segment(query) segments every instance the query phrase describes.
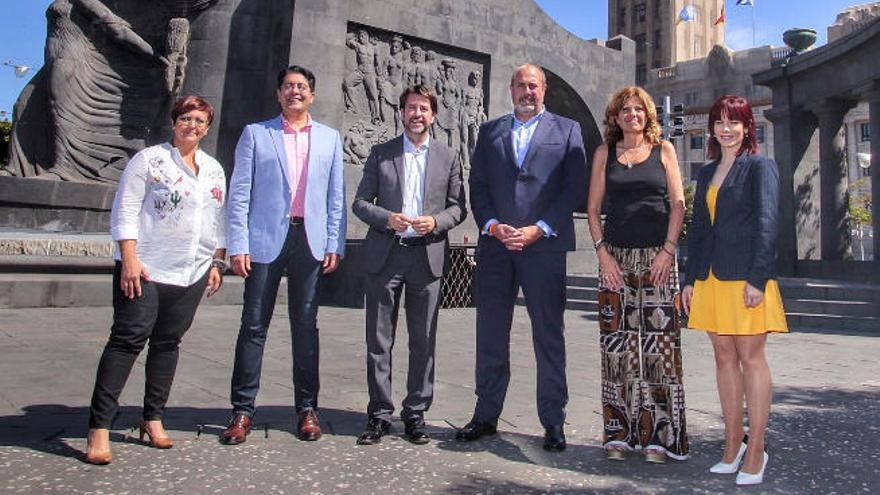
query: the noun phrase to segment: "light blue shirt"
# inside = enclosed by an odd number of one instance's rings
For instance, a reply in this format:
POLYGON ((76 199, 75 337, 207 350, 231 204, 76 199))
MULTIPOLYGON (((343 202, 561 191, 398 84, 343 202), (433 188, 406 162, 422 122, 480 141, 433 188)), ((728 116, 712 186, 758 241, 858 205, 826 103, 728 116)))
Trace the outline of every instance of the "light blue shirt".
MULTIPOLYGON (((405 175, 403 187, 403 202, 402 213, 411 219, 422 215, 423 211, 425 173, 430 142, 430 136, 418 147, 403 133, 404 169, 405 175)), ((411 225, 407 230, 399 234, 403 237, 419 236, 411 225)))
MULTIPOLYGON (((524 122, 520 121, 515 114, 513 115, 511 136, 516 166, 520 169, 527 155, 534 132, 544 114, 545 109, 543 108, 538 114, 524 122)), ((555 236, 556 232, 543 220, 539 220, 535 223, 544 231, 545 237, 555 236)), ((491 225, 499 223, 498 219, 492 218, 486 222, 482 232, 484 235, 488 235, 488 230, 491 225)))
POLYGON ((516 164, 518 168, 521 168, 530 146, 530 142, 536 128, 544 113, 543 108, 542 111, 525 122, 520 121, 514 113, 511 136, 516 164))

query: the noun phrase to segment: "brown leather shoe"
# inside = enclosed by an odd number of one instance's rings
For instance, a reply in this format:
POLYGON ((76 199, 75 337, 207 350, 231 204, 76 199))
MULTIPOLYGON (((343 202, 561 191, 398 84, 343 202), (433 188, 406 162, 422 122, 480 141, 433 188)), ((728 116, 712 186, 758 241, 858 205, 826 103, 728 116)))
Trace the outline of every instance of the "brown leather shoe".
POLYGON ((220 444, 231 445, 237 445, 245 442, 251 427, 251 419, 249 416, 242 414, 235 414, 228 428, 221 433, 219 437, 220 444))
POLYGON ((299 418, 297 431, 297 435, 300 440, 307 441, 314 441, 319 439, 322 434, 316 411, 310 409, 299 413, 299 418))

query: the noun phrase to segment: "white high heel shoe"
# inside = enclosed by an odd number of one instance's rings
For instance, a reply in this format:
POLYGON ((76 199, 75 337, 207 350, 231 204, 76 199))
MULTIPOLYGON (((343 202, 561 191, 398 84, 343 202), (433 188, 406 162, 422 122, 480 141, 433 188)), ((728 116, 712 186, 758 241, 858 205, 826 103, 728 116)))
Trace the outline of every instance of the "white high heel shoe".
POLYGON ((761 469, 758 473, 753 474, 747 473, 743 471, 739 471, 736 478, 736 485, 742 486, 745 485, 754 485, 762 483, 765 469, 769 460, 769 456, 765 451, 763 454, 763 461, 761 469))
POLYGON ((722 461, 710 467, 709 472, 716 474, 732 474, 737 472, 747 449, 748 435, 745 435, 734 460, 730 463, 726 463, 722 461))

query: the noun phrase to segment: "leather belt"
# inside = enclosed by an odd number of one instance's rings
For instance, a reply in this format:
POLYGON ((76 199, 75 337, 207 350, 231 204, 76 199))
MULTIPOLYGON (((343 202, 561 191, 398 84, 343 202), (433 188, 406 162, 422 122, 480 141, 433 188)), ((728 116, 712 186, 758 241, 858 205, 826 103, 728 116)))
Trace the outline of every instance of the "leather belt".
POLYGON ((404 237, 395 235, 396 240, 398 245, 409 247, 427 246, 429 239, 424 236, 404 237))
POLYGON ((304 217, 290 217, 290 225, 295 226, 303 225, 304 221, 304 217))

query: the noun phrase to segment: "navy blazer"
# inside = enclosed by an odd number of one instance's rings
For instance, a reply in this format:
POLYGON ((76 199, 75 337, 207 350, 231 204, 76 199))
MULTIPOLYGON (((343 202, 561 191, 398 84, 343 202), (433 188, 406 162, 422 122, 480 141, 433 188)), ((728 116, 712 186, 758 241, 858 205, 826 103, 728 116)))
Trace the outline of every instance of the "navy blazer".
POLYGON ((757 289, 764 290, 767 280, 776 278, 776 243, 778 232, 779 177, 776 163, 772 159, 758 155, 741 154, 737 159, 717 192, 714 224, 710 219, 708 207, 706 202, 707 190, 718 164, 717 160, 706 165, 700 170, 693 206, 693 220, 687 234, 688 256, 686 272, 686 285, 693 285, 695 280, 706 280, 710 269, 718 280, 745 280, 757 289))
POLYGON ((493 218, 517 228, 535 224, 539 220, 546 222, 557 235, 541 239, 526 249, 536 251, 570 251, 575 249, 575 237, 572 213, 585 202, 587 187, 587 168, 581 128, 577 122, 545 111, 535 130, 521 168, 517 168, 512 143, 513 114, 509 114, 487 122, 481 125, 471 164, 469 183, 471 207, 478 229, 482 230, 488 220, 493 218))

